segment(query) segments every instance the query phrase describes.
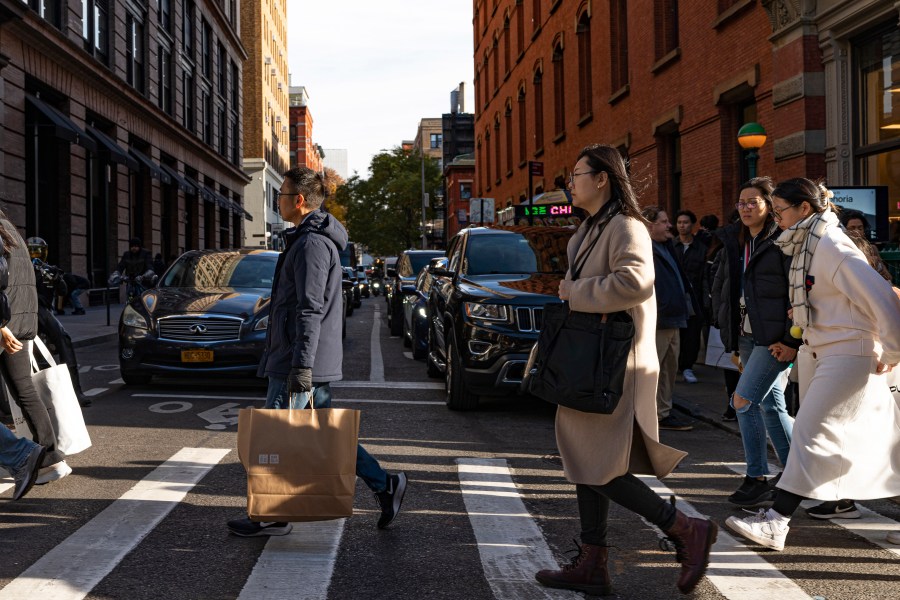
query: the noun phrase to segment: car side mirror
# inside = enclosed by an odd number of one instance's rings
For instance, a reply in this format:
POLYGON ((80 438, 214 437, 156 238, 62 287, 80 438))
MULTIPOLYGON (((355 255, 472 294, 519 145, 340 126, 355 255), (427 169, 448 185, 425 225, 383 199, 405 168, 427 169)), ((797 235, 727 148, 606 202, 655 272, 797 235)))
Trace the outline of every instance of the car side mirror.
POLYGON ((387 271, 387 277, 392 278, 397 276, 397 272, 396 269, 388 268, 387 271))
POLYGON ((447 277, 452 277, 456 274, 454 272, 444 267, 434 267, 431 272, 434 276, 447 277))

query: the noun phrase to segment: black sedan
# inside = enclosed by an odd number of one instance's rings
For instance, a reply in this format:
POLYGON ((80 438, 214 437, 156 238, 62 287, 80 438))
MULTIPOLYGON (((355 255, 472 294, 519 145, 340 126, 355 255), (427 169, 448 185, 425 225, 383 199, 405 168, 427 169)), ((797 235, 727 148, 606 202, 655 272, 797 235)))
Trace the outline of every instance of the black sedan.
POLYGON ((156 288, 146 291, 135 301, 125 306, 119 322, 119 361, 122 378, 128 385, 149 383, 153 375, 192 374, 255 374, 264 350, 271 294, 278 252, 263 250, 200 250, 185 252, 165 273, 156 288))

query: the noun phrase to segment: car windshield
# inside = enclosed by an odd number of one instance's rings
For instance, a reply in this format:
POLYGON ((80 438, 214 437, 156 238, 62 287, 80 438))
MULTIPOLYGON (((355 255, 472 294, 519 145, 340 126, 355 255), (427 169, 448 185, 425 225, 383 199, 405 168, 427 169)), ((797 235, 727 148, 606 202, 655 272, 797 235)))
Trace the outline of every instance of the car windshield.
POLYGON ((470 236, 466 249, 466 262, 464 272, 469 275, 504 274, 564 273, 569 269, 566 248, 567 238, 556 235, 529 232, 527 235, 518 233, 470 236))
POLYGON ((408 254, 413 273, 416 274, 424 267, 429 264, 432 259, 443 255, 439 252, 430 253, 432 252, 421 252, 419 253, 412 253, 408 254))
POLYGON ((178 259, 166 273, 158 287, 189 288, 254 288, 271 289, 273 282, 277 259, 276 255, 239 254, 234 252, 224 252, 220 253, 198 254, 185 255, 178 259))

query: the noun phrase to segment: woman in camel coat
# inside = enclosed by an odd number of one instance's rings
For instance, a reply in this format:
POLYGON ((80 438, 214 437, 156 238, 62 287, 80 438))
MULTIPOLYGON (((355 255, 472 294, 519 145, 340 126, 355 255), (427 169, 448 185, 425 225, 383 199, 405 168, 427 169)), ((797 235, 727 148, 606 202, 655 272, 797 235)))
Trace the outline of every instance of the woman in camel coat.
POLYGON ((575 484, 582 530, 579 556, 561 570, 542 570, 535 576, 545 586, 583 591, 592 594, 610 594, 611 586, 607 565, 607 518, 610 500, 633 511, 665 531, 678 548, 682 566, 678 587, 683 593, 691 592, 705 572, 710 548, 716 538, 717 526, 708 520, 688 518, 633 475, 642 473, 664 478, 687 454, 659 443, 655 396, 659 368, 655 344, 656 312, 651 242, 620 154, 612 146, 594 145, 581 151, 569 182, 574 204, 591 214, 568 243, 570 272, 560 284, 559 295, 574 311, 600 313, 627 311, 634 320, 636 333, 628 363, 623 395, 615 411, 609 415, 582 412, 559 406, 556 419, 556 434, 566 478, 575 484), (572 281, 572 271, 582 268, 578 280, 572 281))

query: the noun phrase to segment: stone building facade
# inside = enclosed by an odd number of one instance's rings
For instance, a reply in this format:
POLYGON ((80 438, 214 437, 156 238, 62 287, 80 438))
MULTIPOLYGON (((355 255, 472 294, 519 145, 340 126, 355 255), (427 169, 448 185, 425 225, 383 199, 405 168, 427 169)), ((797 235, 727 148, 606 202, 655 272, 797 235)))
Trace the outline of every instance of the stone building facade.
POLYGON ((0 147, 0 193, 3 207, 24 236, 40 236, 49 243, 49 260, 67 270, 87 275, 94 286, 102 286, 132 236, 140 237, 146 248, 169 259, 187 249, 241 246, 245 219, 243 191, 248 179, 241 169, 241 67, 247 56, 240 39, 240 18, 235 0, 161 0, 153 3, 128 1, 0 0, 0 121, 3 125, 0 147))
POLYGON ((304 86, 292 86, 290 90, 290 155, 291 167, 304 166, 319 172, 323 169, 323 158, 325 154, 320 145, 315 143, 313 135, 313 119, 309 104, 309 96, 304 86))

